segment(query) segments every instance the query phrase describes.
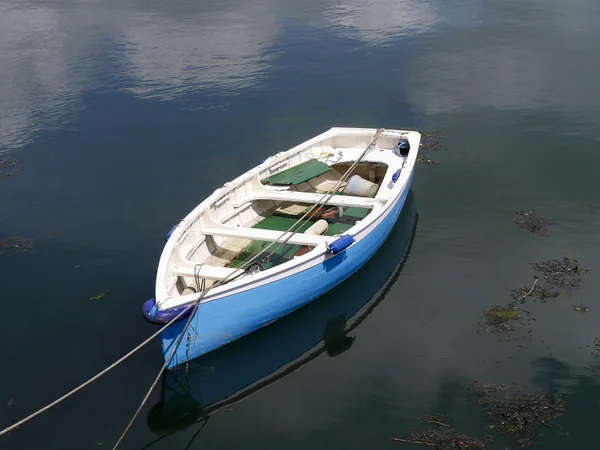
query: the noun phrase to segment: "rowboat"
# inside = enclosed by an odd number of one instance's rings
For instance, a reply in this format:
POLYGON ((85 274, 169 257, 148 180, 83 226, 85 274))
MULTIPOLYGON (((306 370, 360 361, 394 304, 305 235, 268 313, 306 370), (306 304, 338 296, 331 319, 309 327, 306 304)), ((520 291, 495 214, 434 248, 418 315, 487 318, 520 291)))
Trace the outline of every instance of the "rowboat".
POLYGON ((417 131, 403 130, 334 127, 290 149, 271 156, 252 169, 216 190, 170 230, 158 264, 154 297, 143 304, 142 313, 149 322, 170 325, 161 332, 161 349, 167 368, 171 369, 238 339, 302 307, 341 283, 364 265, 385 241, 402 209, 412 181, 421 135, 417 131))
POLYGON ((237 341, 193 360, 184 366, 163 373, 159 400, 148 410, 147 423, 151 431, 161 436, 183 430, 196 423, 202 423, 214 413, 241 401, 290 375, 318 358, 333 357, 352 350, 356 341, 368 337, 355 334, 358 327, 367 320, 383 300, 394 301, 390 289, 400 276, 403 268, 408 260, 418 221, 417 206, 414 193, 410 190, 403 209, 386 242, 373 256, 370 261, 344 282, 308 305, 268 326, 237 341))

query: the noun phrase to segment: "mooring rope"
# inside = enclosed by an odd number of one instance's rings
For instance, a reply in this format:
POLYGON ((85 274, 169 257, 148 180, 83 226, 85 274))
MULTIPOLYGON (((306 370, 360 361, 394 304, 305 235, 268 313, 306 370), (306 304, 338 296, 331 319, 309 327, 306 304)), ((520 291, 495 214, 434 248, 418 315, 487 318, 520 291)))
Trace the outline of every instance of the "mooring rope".
MULTIPOLYGON (((365 156, 376 141, 383 130, 382 128, 377 130, 369 144, 359 157, 343 175, 335 186, 322 197, 314 206, 301 217, 285 232, 275 241, 270 245, 274 245, 280 238, 293 229, 296 225, 300 224, 310 211, 317 211, 320 204, 325 205, 328 200, 333 196, 339 187, 365 156)), ((130 421, 113 448, 115 450, 121 442, 135 421, 161 377, 171 359, 174 355, 184 335, 183 330, 179 335, 177 340, 165 362, 159 371, 154 381, 146 393, 144 397, 130 421)), ((198 300, 195 301, 193 309, 183 329, 185 331, 189 325, 202 298, 207 291, 203 291, 198 300)), ((260 257, 270 246, 268 246, 252 258, 248 258, 240 267, 240 269, 249 265, 260 257)), ((292 232, 275 250, 268 255, 269 257, 288 241, 295 232, 292 232)), ((214 284, 209 290, 215 286, 214 284)))
MULTIPOLYGON (((157 337, 167 328, 186 314, 192 307, 193 310, 170 353, 151 386, 126 428, 113 448, 115 450, 131 427, 150 395, 176 351, 195 312, 202 299, 213 289, 242 275, 244 269, 250 265, 288 233, 304 220, 309 213, 313 211, 312 217, 320 205, 324 205, 335 193, 344 180, 366 155, 384 129, 380 128, 376 132, 367 147, 331 190, 325 193, 315 205, 301 217, 286 231, 279 236, 276 241, 272 242, 257 254, 249 257, 239 266, 240 272, 234 272, 210 286, 201 292, 198 298, 191 303, 173 318, 140 344, 110 365, 86 381, 54 401, 26 417, 0 431, 0 436, 6 434, 60 403, 101 377, 130 357, 157 337)), ((296 231, 282 241, 270 256, 289 240, 296 231)))

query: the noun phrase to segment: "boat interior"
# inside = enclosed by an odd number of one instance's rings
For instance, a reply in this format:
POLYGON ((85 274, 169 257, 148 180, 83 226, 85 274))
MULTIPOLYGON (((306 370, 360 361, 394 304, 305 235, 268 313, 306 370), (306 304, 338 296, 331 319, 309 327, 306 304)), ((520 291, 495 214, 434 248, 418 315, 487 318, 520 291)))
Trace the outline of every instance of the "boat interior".
MULTIPOLYGON (((389 167, 385 162, 364 160, 353 169, 344 182, 339 182, 354 162, 342 158, 342 151, 335 154, 319 145, 320 152, 317 156, 313 148, 293 154, 274 165, 269 166, 240 183, 231 182, 232 187, 224 189, 224 194, 184 225, 185 229, 176 242, 169 263, 166 288, 170 297, 186 295, 202 291, 217 282, 241 273, 240 267, 250 258, 258 254, 269 245, 268 258, 261 257, 249 267, 244 268, 245 274, 266 270, 309 252, 320 243, 330 241, 332 236, 341 235, 358 222, 368 216, 380 200, 376 198, 389 167), (333 192, 325 207, 314 206, 325 194, 333 192), (287 243, 280 245, 281 234, 292 228, 292 233, 286 234, 287 243), (308 212, 300 224, 295 223, 308 212)), ((388 145, 393 148, 394 142, 388 145)))

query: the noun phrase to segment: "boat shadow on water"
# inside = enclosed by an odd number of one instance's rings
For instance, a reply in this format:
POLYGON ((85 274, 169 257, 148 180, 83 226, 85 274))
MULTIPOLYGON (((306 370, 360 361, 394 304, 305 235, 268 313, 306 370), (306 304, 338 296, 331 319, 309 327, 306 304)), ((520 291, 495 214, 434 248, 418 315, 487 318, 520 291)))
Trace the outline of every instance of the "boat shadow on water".
MULTIPOLYGON (((384 298, 400 274, 408 258, 417 227, 418 218, 416 201, 411 190, 395 225, 380 249, 372 257, 369 262, 343 283, 313 302, 285 317, 251 334, 212 352, 195 359, 173 371, 166 371, 162 381, 160 401, 151 408, 147 417, 148 428, 161 436, 159 440, 197 423, 205 424, 215 411, 239 401, 286 376, 324 353, 332 358, 352 348, 355 338, 349 334, 361 324, 384 298)), ((156 440, 144 447, 154 444, 156 440)))

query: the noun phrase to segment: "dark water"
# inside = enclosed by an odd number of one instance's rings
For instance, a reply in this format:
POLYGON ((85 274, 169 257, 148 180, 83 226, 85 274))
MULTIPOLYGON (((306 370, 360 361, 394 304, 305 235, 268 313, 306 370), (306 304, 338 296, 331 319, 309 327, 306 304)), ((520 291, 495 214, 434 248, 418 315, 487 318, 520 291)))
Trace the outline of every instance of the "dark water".
MULTIPOLYGON (((452 416, 462 432, 481 435, 484 425, 478 406, 461 400, 471 379, 494 383, 520 382, 525 389, 549 389, 566 394, 566 412, 559 422, 570 434, 552 427, 536 439, 539 449, 595 448, 600 409, 600 361, 591 354, 600 315, 600 237, 600 57, 598 52, 600 4, 594 0, 566 4, 555 0, 305 1, 65 1, 32 2, 0 1, 0 151, 19 160, 19 175, 0 179, 0 239, 18 236, 33 240, 33 254, 0 254, 3 320, 0 330, 0 425, 6 426, 51 401, 114 361, 155 331, 139 314, 142 302, 153 295, 154 274, 166 231, 209 193, 264 158, 334 126, 438 129, 444 145, 426 152, 439 164, 418 167, 413 183, 412 212, 406 212, 374 265, 306 310, 195 363, 186 379, 158 388, 120 448, 133 449, 252 448, 399 448, 390 438, 408 433, 420 415, 440 412, 452 416), (509 301, 508 289, 532 284, 531 261, 572 256, 593 269, 581 286, 548 303, 527 303, 535 320, 530 338, 518 339, 528 328, 508 335, 476 334, 482 310, 509 301), (299 357, 296 367, 283 367, 274 379, 240 395, 240 401, 215 412, 209 405, 231 390, 299 357), (539 237, 515 227, 515 210, 535 209, 554 222, 548 237, 539 237), (165 412, 174 384, 199 396, 180 395, 167 406, 182 413, 173 417, 165 412), (208 422, 189 425, 204 411, 213 413, 208 422), (589 305, 589 313, 574 312, 573 305, 589 305), (88 300, 107 288, 109 293, 100 300, 88 300)), ((162 364, 157 341, 101 380, 0 440, 1 449, 111 449, 162 364)), ((501 439, 486 448, 506 448, 501 439)))

